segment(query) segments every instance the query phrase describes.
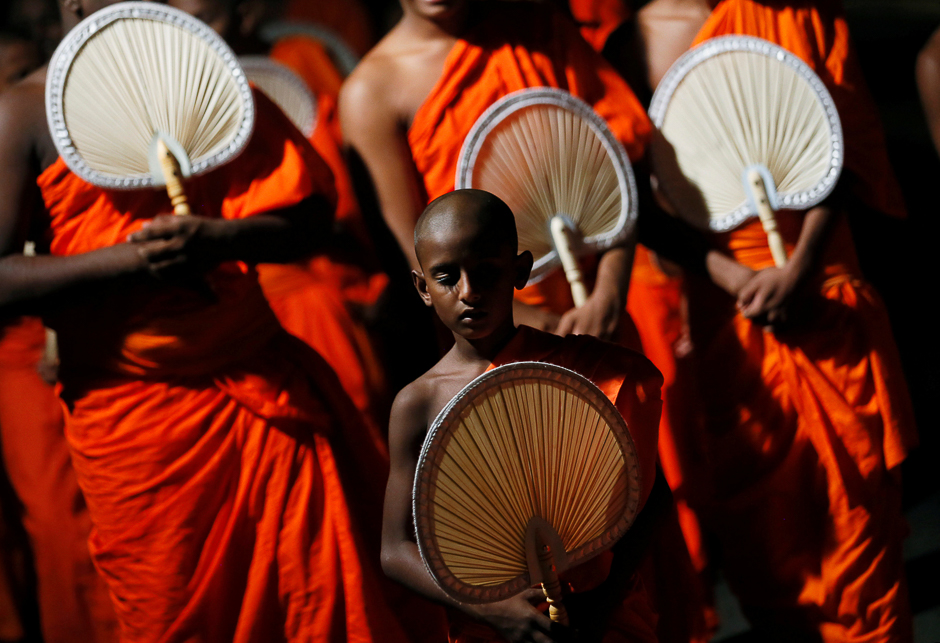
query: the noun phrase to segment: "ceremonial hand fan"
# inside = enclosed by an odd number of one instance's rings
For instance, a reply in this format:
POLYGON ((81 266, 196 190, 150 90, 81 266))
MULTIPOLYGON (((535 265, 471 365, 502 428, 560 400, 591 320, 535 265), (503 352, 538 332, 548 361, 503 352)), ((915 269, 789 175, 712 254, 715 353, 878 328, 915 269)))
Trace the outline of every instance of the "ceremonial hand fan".
POLYGON ((740 35, 711 39, 681 56, 665 75, 654 94, 649 113, 660 134, 652 143, 652 165, 661 189, 683 218, 701 228, 727 232, 755 215, 762 221, 775 262, 783 267, 788 259, 773 211, 781 209, 809 209, 831 194, 841 171, 844 152, 841 125, 834 102, 819 77, 800 58, 765 40, 740 35))
POLYGON ((308 138, 312 135, 316 125, 317 114, 316 99, 305 82, 287 67, 265 56, 242 56, 239 60, 248 80, 268 96, 288 117, 295 126, 308 138))
POLYGON ((86 181, 105 188, 126 189, 166 185, 177 214, 189 213, 180 178, 201 174, 233 159, 245 147, 253 129, 254 109, 250 86, 233 52, 211 28, 182 11, 152 2, 125 2, 110 6, 89 16, 66 35, 50 62, 46 90, 47 116, 55 147, 71 170, 86 181))
POLYGON ((511 93, 493 104, 475 123, 460 150, 455 188, 477 188, 491 192, 508 204, 516 219, 520 249, 531 251, 535 259, 529 283, 535 283, 560 264, 564 268, 577 307, 588 298, 576 257, 600 252, 622 242, 631 235, 637 214, 635 181, 627 154, 600 116, 587 104, 563 90, 551 88, 533 88, 511 93))
POLYGON ((522 361, 497 368, 472 381, 444 408, 432 425, 423 446, 417 468, 413 499, 418 548, 428 569, 443 590, 462 603, 498 602, 541 582, 548 599, 553 620, 567 622, 557 575, 611 547, 631 526, 638 512, 640 481, 635 447, 621 413, 595 385, 576 373, 554 365, 522 361))

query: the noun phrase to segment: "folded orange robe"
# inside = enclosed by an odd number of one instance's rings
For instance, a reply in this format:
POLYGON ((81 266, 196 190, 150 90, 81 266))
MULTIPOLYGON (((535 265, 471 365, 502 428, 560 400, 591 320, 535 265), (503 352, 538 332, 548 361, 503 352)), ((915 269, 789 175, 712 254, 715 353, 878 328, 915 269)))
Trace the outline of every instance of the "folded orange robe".
MULTIPOLYGON (((563 338, 520 325, 517 334, 497 356, 489 369, 519 361, 534 361, 554 364, 575 371, 593 382, 617 407, 626 421, 637 450, 641 484, 641 511, 650 493, 656 476, 657 436, 662 403, 660 396, 662 376, 649 360, 634 351, 587 336, 570 335, 563 338)), ((633 584, 622 605, 614 611, 603 639, 606 643, 656 641, 656 612, 647 595, 639 574, 634 574, 633 584)), ((586 591, 597 587, 607 578, 613 556, 609 551, 563 574, 562 581, 566 593, 586 591)), ((478 643, 501 640, 493 631, 486 627, 470 622, 456 613, 452 618, 450 640, 461 643, 478 643)))
MULTIPOLYGON (((847 222, 840 218, 828 237, 819 266, 793 312, 793 329, 771 333, 738 315, 733 301, 702 283, 690 291, 690 312, 704 402, 708 444, 716 496, 707 516, 723 547, 726 575, 755 626, 808 638, 818 633, 827 641, 910 641, 911 621, 903 579, 901 543, 905 530, 900 504, 899 465, 916 440, 912 410, 884 304, 861 276, 847 222)), ((717 5, 695 42, 730 33, 755 35, 777 42, 802 58, 818 72, 839 104, 846 144, 845 184, 855 196, 881 211, 901 214, 902 208, 872 105, 863 88, 843 17, 822 3, 786 7, 743 0, 726 0, 717 5)), ((715 245, 753 269, 774 265, 762 227, 756 218, 730 232, 713 236, 715 245)), ((785 243, 791 251, 803 226, 800 213, 782 212, 777 216, 785 243)))
MULTIPOLYGON (((331 247, 326 253, 304 263, 285 266, 259 265, 261 285, 271 306, 283 326, 317 350, 337 372, 344 388, 369 421, 373 429, 367 439, 377 442, 377 448, 385 449, 383 433, 377 428, 387 421, 388 397, 383 371, 364 324, 350 312, 375 303, 387 284, 387 276, 381 272, 365 270, 362 257, 369 254, 331 247)), ((332 171, 337 195, 337 223, 357 247, 369 247, 349 174, 340 150, 336 98, 341 78, 320 44, 307 37, 291 37, 279 41, 271 50, 271 57, 292 69, 305 80, 317 99, 317 124, 309 140, 332 171)), ((376 479, 374 483, 381 487, 385 481, 376 479)), ((337 245, 342 245, 345 240, 337 238, 337 245)))
POLYGON ((598 52, 602 51, 609 36, 623 23, 630 17, 631 13, 630 7, 625 0, 569 0, 569 5, 572 15, 580 28, 581 33, 585 40, 598 52))
MULTIPOLYGON (((109 585, 125 642, 401 641, 403 636, 378 587, 378 573, 365 555, 352 507, 370 512, 374 524, 380 520, 381 491, 357 486, 364 471, 385 466, 382 455, 352 441, 363 434, 359 417, 329 366, 313 351, 283 331, 265 301, 252 269, 233 261, 207 274, 216 301, 191 288, 154 283, 110 290, 69 307, 49 319, 60 335, 60 395, 66 407, 66 430, 78 477, 95 525, 89 542, 94 560, 109 585)), ((256 92, 257 123, 246 151, 228 165, 184 183, 194 210, 204 216, 237 219, 293 205, 314 193, 328 194, 332 187, 328 172, 305 140, 270 101, 256 92)), ((79 254, 118 243, 158 213, 170 211, 166 195, 157 191, 108 192, 83 182, 59 159, 40 176, 39 183, 50 217, 53 255, 79 254)))
MULTIPOLYGON (((408 133, 410 149, 429 201, 454 189, 458 158, 463 141, 478 118, 490 105, 511 92, 532 87, 552 87, 564 89, 588 103, 606 120, 613 133, 623 144, 632 162, 642 159, 651 129, 647 115, 629 87, 617 74, 582 38, 573 24, 561 14, 536 3, 511 4, 494 2, 480 4, 472 18, 474 25, 454 46, 447 57, 442 75, 416 114, 408 133)), ((522 301, 560 314, 573 307, 571 290, 560 268, 516 295, 522 301)), ((589 291, 593 285, 592 259, 584 263, 589 291)))
POLYGON ((53 387, 42 380, 37 370, 46 345, 46 330, 39 318, 21 318, 0 329, 0 442, 5 470, 22 508, 22 520, 32 548, 43 638, 50 643, 73 643, 77 632, 83 632, 83 640, 107 643, 117 640, 117 625, 106 588, 94 567, 87 546, 91 523, 72 465, 63 427, 63 413, 53 387))

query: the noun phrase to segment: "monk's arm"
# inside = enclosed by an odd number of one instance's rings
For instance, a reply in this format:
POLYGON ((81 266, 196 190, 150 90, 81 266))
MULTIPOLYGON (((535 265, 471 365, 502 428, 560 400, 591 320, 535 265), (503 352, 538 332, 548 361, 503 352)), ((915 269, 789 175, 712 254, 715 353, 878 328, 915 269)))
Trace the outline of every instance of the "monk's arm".
POLYGON ((922 105, 936 150, 940 155, 940 29, 938 29, 928 41, 918 56, 916 68, 916 77, 922 105))
POLYGON ((141 250, 155 272, 172 267, 210 268, 224 261, 243 261, 247 263, 285 263, 301 259, 324 247, 329 238, 332 219, 332 208, 325 197, 314 195, 293 206, 239 219, 221 219, 204 217, 196 215, 188 216, 161 215, 130 236, 130 240, 143 246, 141 250))
POLYGON ((744 316, 762 323, 772 324, 785 322, 786 307, 794 294, 815 270, 832 226, 838 215, 835 207, 825 204, 811 209, 805 214, 800 236, 792 254, 783 268, 769 267, 758 272, 744 285, 738 296, 738 306, 744 316))
POLYGON ((382 534, 381 563, 386 575, 434 602, 462 611, 474 619, 485 622, 496 629, 510 642, 530 641, 534 643, 550 643, 551 620, 532 606, 530 601, 539 602, 543 599, 541 590, 530 590, 514 598, 487 605, 470 605, 458 602, 440 588, 425 567, 413 537, 411 497, 418 456, 426 428, 427 409, 418 383, 404 389, 396 398, 391 413, 389 434, 390 472, 385 501, 382 534))
POLYGON ((47 127, 41 107, 42 103, 29 95, 31 89, 18 87, 10 90, 0 98, 0 213, 0 307, 6 315, 34 312, 44 299, 92 286, 110 282, 144 271, 144 260, 131 244, 124 244, 76 256, 60 257, 47 255, 32 257, 22 255, 23 232, 30 216, 28 193, 35 188, 38 163, 34 142, 40 127, 47 127), (37 103, 40 107, 38 122, 35 114, 37 103))
MULTIPOLYGON (((405 128, 392 107, 385 99, 384 93, 370 83, 372 79, 352 77, 343 87, 339 100, 340 118, 349 153, 357 157, 352 165, 364 169, 355 178, 357 193, 368 189, 374 192, 381 215, 412 269, 419 269, 414 249, 413 231, 415 223, 425 205, 418 176, 412 160, 405 128), (365 181, 371 184, 366 188, 365 181)), ((367 203, 371 199, 361 199, 367 203)))

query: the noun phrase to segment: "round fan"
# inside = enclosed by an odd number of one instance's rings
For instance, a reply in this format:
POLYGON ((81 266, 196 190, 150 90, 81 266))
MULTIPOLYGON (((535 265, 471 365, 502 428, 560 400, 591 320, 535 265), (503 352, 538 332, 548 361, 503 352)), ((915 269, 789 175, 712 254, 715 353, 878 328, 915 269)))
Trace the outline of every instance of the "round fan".
POLYGON ((242 56, 239 60, 247 78, 269 97, 288 117, 306 137, 310 137, 315 128, 317 115, 316 100, 306 83, 287 67, 265 56, 242 56))
POLYGON ((540 582, 554 608, 553 618, 564 621, 557 575, 612 546, 631 526, 638 510, 640 483, 635 446, 620 412, 594 384, 576 373, 551 364, 522 362, 498 367, 471 382, 443 409, 432 425, 423 446, 417 468, 413 498, 418 547, 428 569, 444 591, 462 602, 478 603, 502 600, 540 582))
POLYGON ((347 43, 337 34, 324 26, 302 21, 275 21, 262 26, 260 33, 262 39, 272 44, 283 38, 294 36, 305 36, 315 40, 322 44, 327 50, 340 73, 345 77, 352 73, 359 61, 359 57, 347 43))
POLYGON ((516 217, 520 249, 531 251, 535 258, 530 284, 536 282, 561 264, 571 285, 576 306, 580 306, 587 297, 575 257, 601 252, 631 236, 637 215, 636 190, 632 169, 625 150, 613 135, 602 118, 587 104, 563 90, 552 88, 531 88, 512 93, 497 101, 477 120, 463 144, 458 162, 456 188, 478 188, 491 192, 506 202, 516 217))
POLYGON ((232 50, 206 25, 180 10, 150 2, 123 2, 94 13, 69 32, 58 47, 49 66, 46 93, 47 115, 52 137, 59 152, 72 171, 90 183, 107 188, 130 189, 165 184, 163 161, 178 163, 180 176, 202 174, 234 158, 245 147, 253 129, 254 109, 250 86, 232 50))
POLYGON ((661 189, 683 218, 700 228, 727 232, 753 216, 761 217, 777 265, 786 264, 786 255, 774 218, 774 209, 807 209, 821 202, 834 188, 842 168, 844 150, 841 126, 833 100, 818 76, 797 56, 763 39, 743 36, 729 36, 711 39, 680 57, 663 78, 652 99, 650 115, 659 132, 652 143, 652 165, 661 189))

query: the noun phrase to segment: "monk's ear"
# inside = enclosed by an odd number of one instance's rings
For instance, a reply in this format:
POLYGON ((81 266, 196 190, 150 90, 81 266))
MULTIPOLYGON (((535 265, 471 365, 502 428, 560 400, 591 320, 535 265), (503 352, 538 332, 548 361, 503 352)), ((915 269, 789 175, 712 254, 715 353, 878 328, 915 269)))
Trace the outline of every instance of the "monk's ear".
POLYGON ((427 281, 423 273, 413 269, 411 273, 414 285, 419 295, 426 306, 431 307, 433 304, 427 288, 427 281))
POLYGON ((529 279, 534 260, 532 253, 526 250, 517 255, 515 262, 515 272, 514 287, 518 290, 522 290, 526 285, 529 279))

